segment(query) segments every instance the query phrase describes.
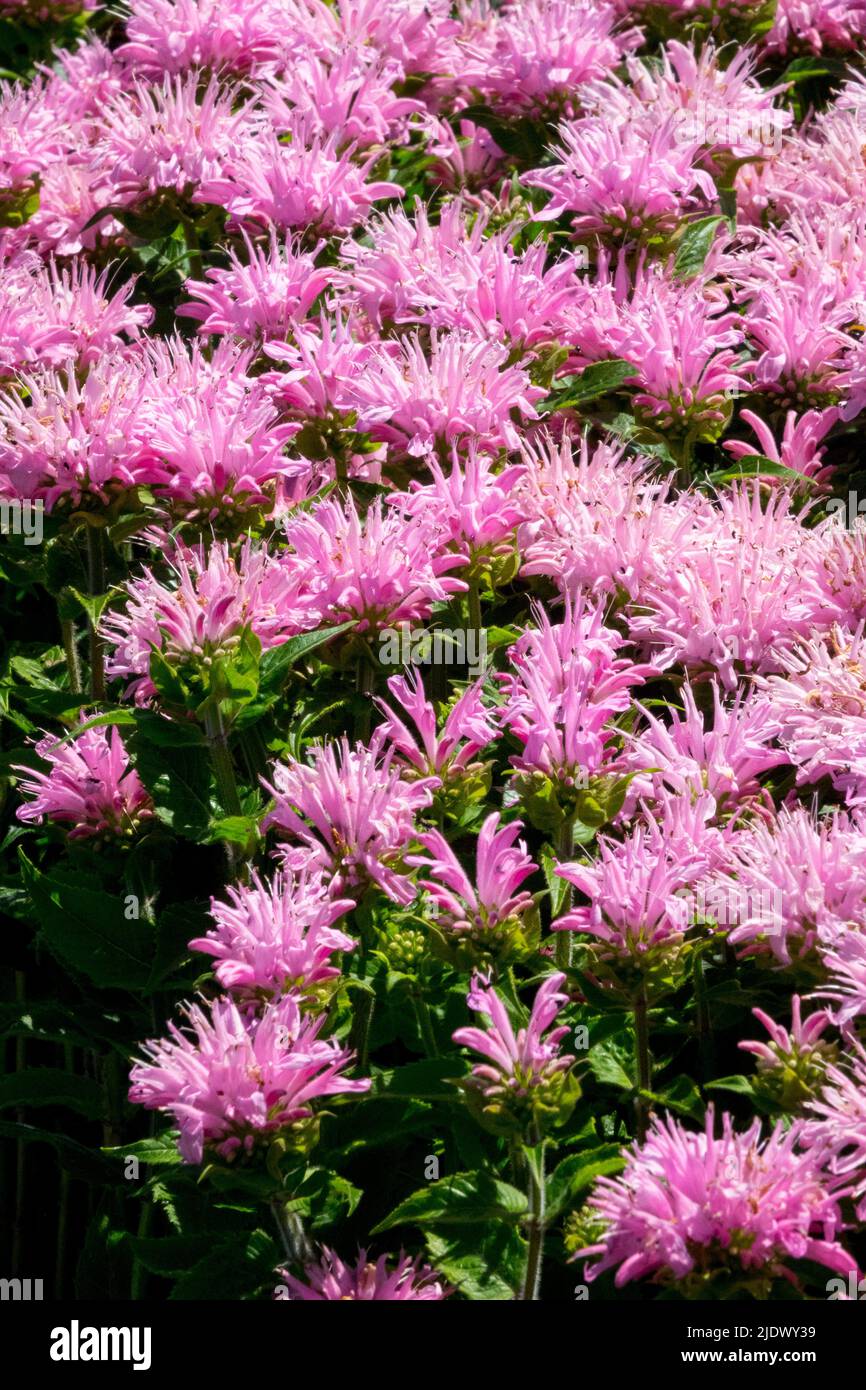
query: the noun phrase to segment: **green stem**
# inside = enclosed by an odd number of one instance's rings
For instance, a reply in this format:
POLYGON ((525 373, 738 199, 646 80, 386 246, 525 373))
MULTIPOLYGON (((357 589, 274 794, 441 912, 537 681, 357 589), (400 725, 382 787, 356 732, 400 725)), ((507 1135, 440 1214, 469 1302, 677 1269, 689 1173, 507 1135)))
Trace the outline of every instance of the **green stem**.
MULTIPOLYGON (((68 1227, 70 1176, 67 1170, 61 1166, 60 1175, 60 1187, 57 1222, 54 1281, 54 1300, 62 1299, 64 1291, 64 1281, 68 1227)), ((75 1074, 74 1048, 66 1042, 63 1046, 64 1067, 68 1074, 75 1074)))
POLYGON ((82 693, 81 672, 80 661, 76 641, 75 623, 71 620, 63 619, 61 623, 62 640, 66 663, 70 692, 76 695, 82 693))
POLYGON ((710 1012, 703 963, 703 955, 699 952, 695 955, 692 972, 696 1007, 696 1021, 702 1072, 702 1076, 705 1081, 714 1074, 714 1063, 710 1012))
POLYGON ((649 1113, 647 1099, 640 1093, 651 1090, 652 1066, 649 1046, 648 1003, 645 985, 634 1002, 635 1055, 636 1073, 636 1083, 639 1093, 636 1100, 637 1124, 637 1137, 639 1142, 643 1142, 647 1133, 649 1113))
POLYGON ((369 1037, 375 1006, 375 997, 372 990, 357 990, 355 994, 356 1002, 348 1046, 357 1054, 356 1068, 362 1072, 367 1069, 369 1054, 369 1037))
POLYGON ((479 580, 474 576, 469 579, 468 600, 469 627, 480 634, 482 628, 482 617, 479 580))
MULTIPOLYGON (((573 857, 575 814, 564 819, 559 831, 556 849, 559 862, 566 863, 573 857)), ((560 931, 556 933, 555 950, 556 965, 562 970, 569 970, 572 959, 572 935, 570 931, 560 931)), ((561 907, 561 913, 567 913, 571 905, 571 886, 568 885, 561 907)))
POLYGON ((435 1058, 439 1056, 439 1051, 432 1023, 431 1013, 428 1004, 420 992, 414 992, 413 999, 421 1038, 428 1058, 435 1058))
POLYGON ((292 1265, 301 1265, 312 1259, 313 1251, 310 1242, 304 1230, 300 1216, 295 1212, 287 1212, 284 1201, 279 1197, 273 1197, 270 1204, 272 1212, 286 1257, 292 1265))
MULTIPOLYGON (((148 1272, 139 1260, 135 1259, 133 1263, 130 1292, 131 1301, 139 1301, 145 1297, 148 1276, 148 1272)), ((150 1231, 153 1212, 153 1203, 148 1195, 143 1202, 138 1222, 137 1233, 138 1238, 146 1238, 150 1231)))
MULTIPOLYGON (((87 559, 89 595, 95 598, 105 592, 104 550, 102 528, 88 525, 86 529, 87 539, 87 559)), ((95 701, 103 701, 105 697, 104 651, 102 641, 96 624, 89 618, 89 643, 91 698, 95 701)))
POLYGON ((226 815, 237 816, 243 814, 235 775, 234 766, 221 713, 218 707, 208 709, 205 718, 205 730, 221 803, 226 815))
POLYGON ((534 1163, 527 1155, 526 1163, 529 1175, 527 1193, 529 1207, 527 1260, 521 1296, 521 1301, 539 1301, 541 1280, 543 1247, 545 1231, 545 1178, 544 1145, 538 1145, 538 1164, 534 1163))
POLYGON ((375 668, 373 664, 372 654, 365 648, 359 653, 356 676, 356 685, 358 694, 364 698, 363 704, 359 710, 355 725, 355 739, 365 742, 369 741, 372 713, 372 703, 371 696, 375 686, 375 668))

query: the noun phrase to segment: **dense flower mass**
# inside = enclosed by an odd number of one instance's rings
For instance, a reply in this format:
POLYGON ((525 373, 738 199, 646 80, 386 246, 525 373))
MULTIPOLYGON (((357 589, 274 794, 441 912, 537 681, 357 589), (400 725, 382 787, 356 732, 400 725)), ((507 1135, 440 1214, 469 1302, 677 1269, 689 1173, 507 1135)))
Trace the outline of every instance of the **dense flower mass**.
POLYGON ((866 415, 866 0, 127 0, 0 0, 0 901, 7 920, 1 1017, 11 1059, 0 1164, 11 1185, 15 1248, 28 1250, 27 1204, 57 1209, 57 1250, 34 1235, 32 1268, 56 1270, 54 1295, 196 1298, 323 1301, 564 1300, 581 1253, 595 1301, 677 1299, 818 1300, 866 1265, 866 504, 861 442, 866 415))

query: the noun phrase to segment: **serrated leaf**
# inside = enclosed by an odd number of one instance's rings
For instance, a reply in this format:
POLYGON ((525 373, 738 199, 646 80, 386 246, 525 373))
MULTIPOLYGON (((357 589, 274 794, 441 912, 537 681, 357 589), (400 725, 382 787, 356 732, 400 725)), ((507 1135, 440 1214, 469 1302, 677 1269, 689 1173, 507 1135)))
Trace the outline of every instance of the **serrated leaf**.
POLYGON ((399 1205, 372 1230, 377 1234, 399 1225, 477 1224, 493 1220, 514 1224, 527 1212, 526 1194, 483 1171, 456 1174, 430 1183, 427 1187, 419 1189, 399 1205))

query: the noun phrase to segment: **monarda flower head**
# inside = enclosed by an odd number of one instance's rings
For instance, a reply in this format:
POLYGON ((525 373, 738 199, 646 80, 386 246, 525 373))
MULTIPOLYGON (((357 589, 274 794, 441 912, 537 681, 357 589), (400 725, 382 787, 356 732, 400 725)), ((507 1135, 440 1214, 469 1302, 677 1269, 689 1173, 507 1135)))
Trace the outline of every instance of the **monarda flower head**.
POLYGON ((126 26, 127 42, 118 49, 118 56, 136 70, 154 79, 191 68, 240 74, 248 73, 276 63, 283 51, 282 26, 278 17, 280 5, 272 0, 247 0, 241 5, 234 0, 132 0, 126 26))
POLYGON ((202 182, 195 201, 226 207, 231 223, 238 227, 272 227, 281 232, 297 229, 312 237, 347 231, 367 216, 374 202, 380 199, 403 196, 401 187, 394 183, 367 180, 378 157, 376 151, 355 162, 351 150, 340 151, 337 136, 324 137, 310 132, 308 123, 298 118, 291 133, 291 143, 281 143, 273 133, 260 132, 248 135, 234 154, 225 161, 223 174, 202 182))
POLYGON ((186 1007, 186 1030, 169 1023, 169 1037, 143 1044, 144 1059, 135 1063, 130 1074, 130 1102, 171 1114, 180 1132, 179 1149, 184 1162, 199 1165, 207 1154, 227 1162, 242 1158, 280 1138, 289 1148, 307 1149, 316 1139, 315 1101, 331 1095, 362 1093, 370 1087, 369 1079, 350 1080, 344 1074, 354 1057, 333 1038, 319 1039, 325 1016, 302 1015, 295 997, 287 994, 267 1007, 260 1017, 244 1015, 230 998, 217 998, 207 1010, 197 1003, 186 1007))
POLYGON ((763 956, 785 967, 801 960, 806 966, 820 941, 829 944, 852 928, 866 927, 866 836, 842 811, 817 821, 805 808, 783 808, 771 824, 760 822, 740 831, 727 844, 723 863, 702 886, 704 903, 712 906, 709 914, 741 956, 763 956))
POLYGON ((649 134, 634 123, 620 124, 598 116, 587 116, 577 121, 563 123, 558 130, 563 147, 555 151, 557 162, 524 176, 524 183, 551 193, 551 201, 535 217, 551 221, 569 212, 576 234, 599 232, 619 241, 634 244, 646 242, 651 236, 672 232, 685 214, 712 207, 717 193, 711 176, 698 166, 699 141, 685 142, 672 117, 663 121, 649 134))
POLYGON ((427 870, 431 877, 419 880, 435 906, 435 916, 430 920, 447 955, 461 964, 488 966, 491 962, 518 959, 538 943, 538 919, 532 920, 533 897, 520 886, 538 868, 518 838, 523 827, 520 820, 501 827, 499 812, 493 812, 484 822, 477 838, 475 875, 471 878, 440 831, 431 831, 417 836, 429 856, 414 854, 407 857, 407 863, 427 870))
POLYGON ((639 771, 627 790, 628 815, 638 801, 659 800, 670 794, 697 797, 707 789, 715 798, 718 818, 737 812, 744 803, 769 800, 758 779, 762 773, 788 762, 786 754, 771 745, 778 732, 778 725, 764 701, 747 698, 744 690, 738 691, 730 705, 724 704, 717 682, 711 683, 712 709, 704 713, 696 701, 696 693, 691 685, 685 685, 682 692, 683 712, 669 706, 667 721, 637 704, 646 724, 635 733, 627 733, 623 764, 628 771, 639 771))
POLYGON ((580 87, 592 79, 601 78, 618 65, 624 53, 639 43, 639 33, 633 29, 617 31, 617 8, 612 4, 590 4, 583 0, 529 0, 504 7, 486 42, 467 40, 459 76, 462 84, 481 93, 486 101, 507 114, 540 116, 573 115, 580 102, 580 87))
POLYGON ((574 811, 582 793, 592 789, 592 780, 613 773, 618 766, 613 745, 618 735, 613 719, 629 709, 631 688, 653 673, 653 667, 636 665, 617 654, 625 642, 619 633, 603 624, 604 603, 592 603, 582 595, 574 602, 567 598, 563 622, 553 625, 541 605, 534 608, 538 628, 528 629, 508 653, 513 672, 501 676, 506 701, 500 714, 504 725, 519 741, 523 748, 511 761, 518 774, 517 785, 531 818, 542 828, 553 828, 574 811))
POLYGON ((808 1118, 803 1130, 802 1141, 839 1181, 851 1183, 852 1194, 857 1200, 856 1214, 859 1221, 866 1219, 866 1050, 857 1038, 848 1038, 843 1061, 827 1066, 824 1086, 819 1097, 808 1105, 808 1118))
POLYGON ((205 281, 187 280, 184 288, 193 301, 179 306, 178 314, 199 321, 199 332, 204 335, 228 335, 243 343, 257 347, 267 340, 289 337, 297 323, 305 319, 319 295, 330 282, 333 272, 326 268, 317 268, 315 262, 318 249, 306 251, 291 237, 279 238, 271 229, 268 243, 255 244, 244 234, 244 258, 236 248, 228 249, 229 268, 208 268, 205 281))
POLYGON ((487 1028, 464 1027, 454 1031, 453 1041, 480 1054, 487 1060, 474 1066, 461 1085, 470 1107, 482 1125, 498 1134, 523 1135, 529 1143, 537 1143, 546 1131, 566 1122, 580 1093, 576 1078, 570 1073, 575 1057, 561 1051, 561 1043, 570 1030, 564 1024, 548 1032, 569 996, 561 992, 566 977, 560 973, 546 977, 536 992, 528 1022, 515 1033, 509 1014, 499 994, 480 976, 474 977, 467 1001, 469 1007, 491 1021, 487 1028))
POLYGON ((807 1259, 841 1273, 857 1272, 856 1262, 838 1240, 844 1228, 839 1201, 850 1191, 844 1180, 830 1175, 814 1154, 798 1151, 803 1126, 796 1124, 785 1132, 781 1124, 763 1139, 759 1119, 744 1133, 735 1133, 730 1114, 722 1117, 722 1137, 714 1137, 715 1114, 710 1106, 703 1132, 686 1131, 676 1119, 654 1120, 647 1142, 626 1152, 626 1169, 619 1178, 600 1178, 589 1201, 589 1210, 603 1226, 600 1241, 576 1253, 601 1257, 585 1269, 589 1281, 616 1267, 616 1288, 649 1276, 656 1284, 675 1285, 688 1297, 725 1278, 750 1288, 754 1296, 764 1296, 777 1278, 800 1287, 789 1262, 807 1259))
POLYGON ((790 761, 797 767, 797 781, 807 785, 827 776, 852 807, 866 803, 866 647, 862 633, 854 634, 835 628, 827 641, 816 638, 800 645, 780 662, 785 674, 771 675, 759 683, 767 698, 772 713, 780 725, 780 741, 790 761))
POLYGON ((276 803, 263 822, 263 831, 274 826, 288 834, 289 844, 283 848, 287 866, 307 858, 334 879, 334 892, 361 891, 374 884, 392 900, 406 907, 414 898, 417 890, 402 869, 402 856, 415 836, 415 815, 430 805, 432 789, 438 785, 438 777, 405 780, 392 748, 381 756, 378 749, 358 743, 353 749, 345 738, 340 743, 312 748, 308 760, 274 764, 272 785, 264 783, 276 803), (290 844, 305 846, 304 856, 290 844))
POLYGON ((340 975, 339 964, 333 963, 336 953, 353 950, 356 942, 334 924, 356 905, 351 899, 334 897, 321 874, 305 869, 295 873, 287 870, 265 883, 254 871, 250 884, 227 888, 228 903, 212 898, 210 914, 216 925, 205 936, 189 942, 189 948, 215 957, 214 974, 225 989, 266 994, 292 992, 307 997, 340 975))
POLYGON ((370 636, 403 623, 424 621, 430 614, 434 603, 445 601, 453 594, 466 590, 466 583, 447 574, 465 562, 463 556, 447 548, 447 537, 432 516, 408 517, 397 507, 385 507, 378 497, 362 519, 350 494, 344 503, 337 498, 328 498, 308 511, 291 514, 284 527, 288 551, 281 561, 287 574, 296 576, 299 583, 306 575, 309 592, 323 623, 332 625, 354 620, 357 633, 370 636))
POLYGON ((262 549, 246 541, 235 561, 226 543, 215 543, 206 554, 202 547, 178 549, 169 557, 174 582, 165 585, 150 569, 127 585, 125 606, 106 613, 100 629, 110 647, 106 661, 107 675, 128 680, 127 694, 141 704, 155 697, 157 690, 151 675, 155 652, 159 657, 159 664, 206 685, 215 663, 231 659, 249 632, 265 651, 316 625, 316 619, 294 578, 262 549))
POLYGON ((161 474, 147 439, 143 407, 145 380, 141 365, 118 354, 106 354, 80 378, 71 368, 61 371, 44 369, 22 374, 17 387, 0 393, 0 468, 18 495, 43 499, 49 511, 61 504, 76 509, 85 501, 97 510, 106 506, 118 493, 159 480, 161 474))
POLYGON ((707 793, 693 802, 678 797, 666 800, 657 816, 646 810, 622 841, 599 835, 596 859, 562 863, 555 872, 587 897, 589 904, 577 906, 553 923, 554 930, 569 930, 593 937, 592 944, 582 946, 590 970, 607 986, 628 998, 643 990, 660 997, 681 977, 687 958, 685 938, 695 919, 690 911, 691 886, 719 861, 722 835, 709 825, 715 802, 707 793))
POLYGON ((402 762, 418 774, 438 777, 445 781, 461 781, 461 775, 474 770, 476 756, 497 738, 499 731, 493 721, 493 713, 483 703, 483 682, 479 681, 467 687, 447 711, 442 727, 438 729, 436 710, 425 694, 423 684, 417 671, 410 671, 404 676, 393 676, 388 679, 388 691, 398 708, 407 714, 415 731, 395 711, 391 704, 377 697, 376 703, 385 717, 372 736, 375 745, 391 744, 402 762))
POLYGON ((100 133, 92 152, 95 168, 103 170, 117 191, 116 201, 135 207, 165 193, 188 199, 203 182, 218 178, 229 154, 242 142, 251 122, 246 108, 238 104, 237 93, 224 89, 213 77, 202 92, 199 74, 192 73, 185 77, 165 77, 160 85, 137 81, 108 103, 100 118, 100 133))
POLYGON ((289 1298, 304 1301, 399 1301, 444 1300, 451 1292, 432 1268, 401 1252, 392 1267, 387 1256, 382 1255, 375 1262, 369 1259, 366 1250, 361 1250, 354 1265, 345 1264, 331 1249, 323 1247, 319 1262, 305 1266, 303 1278, 297 1278, 287 1271, 283 1275, 289 1298))
POLYGON ((767 1030, 771 1041, 743 1041, 738 1044, 739 1049, 752 1054, 758 1059, 755 1086, 761 1095, 786 1111, 799 1111, 805 1101, 813 1097, 823 1078, 826 1065, 836 1057, 837 1048, 827 1040, 821 1041, 822 1035, 833 1021, 828 1010, 818 1010, 803 1020, 800 996, 794 995, 791 1001, 792 1026, 789 1031, 762 1010, 754 1007, 752 1014, 767 1030))
POLYGON ((401 340, 398 353, 387 342, 372 353, 363 374, 351 384, 348 398, 357 412, 359 428, 413 459, 437 452, 447 458, 454 444, 465 446, 471 437, 488 448, 517 448, 519 439, 511 413, 532 421, 538 417, 533 404, 545 394, 542 388, 531 386, 525 360, 511 364, 508 348, 463 332, 441 333, 432 331, 428 354, 418 337, 401 340))
POLYGON ((47 820, 69 827, 69 838, 85 840, 131 838, 154 814, 152 801, 131 763, 118 730, 96 727, 87 729, 68 742, 48 735, 36 744, 35 751, 49 766, 47 773, 19 765, 15 770, 22 774, 19 785, 22 793, 30 799, 17 809, 18 819, 26 823, 41 824, 47 820))

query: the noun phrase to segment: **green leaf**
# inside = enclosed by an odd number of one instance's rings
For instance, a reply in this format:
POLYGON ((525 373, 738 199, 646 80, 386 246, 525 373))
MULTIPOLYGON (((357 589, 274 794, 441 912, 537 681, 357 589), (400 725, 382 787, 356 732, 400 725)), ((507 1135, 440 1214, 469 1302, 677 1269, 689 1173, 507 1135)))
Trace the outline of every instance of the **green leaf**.
POLYGON ((207 841, 210 835, 212 778, 210 761, 205 747, 190 745, 163 748, 148 740, 142 740, 135 736, 136 770, 153 799, 159 819, 179 835, 198 842, 207 841))
POLYGON ((693 1080, 685 1074, 681 1074, 661 1092, 653 1093, 646 1093, 653 1101, 699 1122, 703 1120, 706 1108, 699 1089, 693 1080))
POLYGON ((447 1234, 432 1232, 426 1234, 427 1249, 432 1265, 470 1301, 512 1301, 521 1281, 526 1259, 526 1243, 517 1230, 509 1226, 494 1225, 481 1232, 447 1234))
POLYGON ((39 872, 19 848, 22 879, 40 923, 40 936, 57 957, 85 975, 101 988, 117 987, 133 990, 144 988, 150 975, 154 944, 152 930, 146 922, 125 917, 123 894, 108 894, 90 886, 90 881, 71 871, 55 869, 50 874, 39 872))
POLYGON ((0 1076, 0 1109, 15 1108, 63 1107, 93 1120, 102 1118, 103 1100, 100 1086, 89 1078, 65 1071, 60 1068, 38 1067, 0 1076))
POLYGON ((702 270, 715 238, 716 230, 726 219, 720 216, 709 216, 688 224, 680 239, 675 258, 674 272, 681 279, 691 279, 702 270))
POLYGON ((129 1157, 136 1157, 143 1166, 180 1166, 182 1162, 177 1145, 177 1132, 169 1131, 161 1135, 152 1137, 101 1150, 108 1158, 124 1160, 129 1157))
POLYGON ((276 695, 281 691, 289 671, 297 662, 320 646, 356 625, 355 619, 341 624, 298 635, 281 645, 266 652, 261 661, 260 686, 262 695, 276 695))
POLYGON ((571 409, 583 405, 619 388, 628 379, 636 376, 636 367, 623 359, 611 359, 591 364, 578 376, 563 379, 564 386, 553 393, 551 397, 538 407, 539 414, 545 415, 557 410, 571 409))
POLYGON ((634 1081, 626 1066, 627 1054, 625 1048, 618 1045, 611 1039, 607 1039, 590 1048, 588 1058, 590 1068, 597 1079, 603 1084, 612 1086, 625 1091, 633 1091, 634 1081))
POLYGON ((436 1058, 410 1063, 393 1070, 383 1071, 374 1076, 370 1097, 414 1098, 423 1100, 454 1099, 456 1094, 453 1083, 465 1072, 465 1063, 459 1058, 436 1058))
POLYGON ((160 1238, 147 1238, 128 1235, 127 1240, 135 1259, 149 1272, 163 1277, 183 1275, 208 1255, 214 1246, 212 1235, 177 1235, 160 1238))
POLYGON ((706 1090, 712 1090, 717 1089, 724 1090, 753 1098, 753 1086, 750 1078, 744 1075, 732 1075, 706 1083, 706 1090))
POLYGON ((619 1145, 607 1143, 589 1152, 572 1154, 562 1160, 547 1180, 546 1193, 547 1218, 552 1221, 569 1206, 577 1195, 592 1185, 598 1177, 617 1173, 623 1169, 625 1162, 619 1145))
POLYGON ((483 1171, 476 1171, 456 1174, 431 1183, 412 1194, 372 1230, 375 1235, 399 1225, 476 1224, 494 1220, 515 1225, 527 1211, 527 1198, 519 1190, 483 1171))
POLYGON ((743 456, 736 464, 708 475, 708 482, 715 484, 734 482, 746 477, 765 476, 779 477, 799 487, 813 488, 813 480, 801 473, 763 455, 757 454, 743 456))
POLYGON ((0 1137, 11 1139, 25 1143, 45 1143, 54 1148, 63 1169, 72 1177, 104 1186, 117 1181, 117 1170, 101 1154, 62 1134, 43 1129, 21 1122, 0 1119, 0 1137))
POLYGON ((260 1228, 248 1234, 239 1234, 235 1237, 212 1246, 206 1255, 189 1269, 170 1294, 170 1299, 175 1301, 200 1300, 245 1300, 254 1298, 263 1285, 270 1282, 274 1287, 278 1281, 275 1271, 279 1258, 277 1247, 272 1237, 260 1228))
POLYGON ((541 852, 541 862, 550 897, 550 909, 553 919, 559 916, 570 886, 566 880, 558 876, 555 871, 559 862, 548 844, 543 844, 541 852))

